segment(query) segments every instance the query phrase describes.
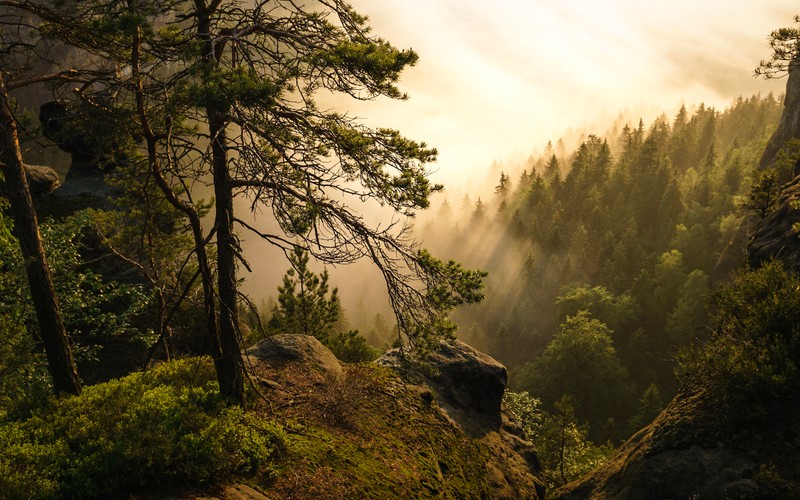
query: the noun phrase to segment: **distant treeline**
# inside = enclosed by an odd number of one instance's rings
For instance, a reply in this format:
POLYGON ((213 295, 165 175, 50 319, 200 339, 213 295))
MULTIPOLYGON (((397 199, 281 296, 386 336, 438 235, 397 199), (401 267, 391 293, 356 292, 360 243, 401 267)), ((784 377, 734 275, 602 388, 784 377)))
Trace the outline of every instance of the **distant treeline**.
MULTIPOLYGON (((462 207, 459 215, 447 200, 439 208, 434 220, 422 230, 427 245, 438 253, 490 271, 484 303, 456 311, 460 337, 495 356, 509 367, 514 388, 529 391, 550 407, 565 393, 575 398, 577 417, 590 422, 594 439, 621 438, 636 425, 636 416, 655 400, 668 401, 676 391, 675 358, 684 347, 707 336, 706 296, 744 261, 749 226, 757 209, 749 195, 759 157, 782 112, 782 100, 771 95, 738 99, 723 112, 701 105, 691 113, 684 107, 671 119, 664 115, 647 127, 642 121, 604 138, 589 134, 571 155, 549 144, 541 156, 532 160, 520 177, 501 174, 493 198, 462 207)), ((793 159, 785 155, 778 161, 776 184, 790 175, 793 159)))

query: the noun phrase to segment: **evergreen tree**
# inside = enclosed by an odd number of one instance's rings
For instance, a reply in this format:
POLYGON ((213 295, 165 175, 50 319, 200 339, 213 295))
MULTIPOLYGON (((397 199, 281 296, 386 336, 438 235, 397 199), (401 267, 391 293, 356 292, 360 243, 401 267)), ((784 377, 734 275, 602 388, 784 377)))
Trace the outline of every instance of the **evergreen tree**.
POLYGON ((636 414, 630 419, 629 424, 630 432, 633 433, 652 422, 655 417, 663 410, 664 404, 661 398, 660 392, 656 384, 650 384, 642 395, 639 401, 639 408, 636 414))
POLYGON ((309 253, 300 247, 296 247, 289 255, 291 267, 284 276, 282 285, 278 289, 278 305, 274 308, 268 326, 274 332, 279 333, 300 334, 313 336, 324 343, 331 335, 340 316, 341 308, 336 287, 329 293, 327 269, 318 275, 308 269, 309 253))
POLYGON ((382 270, 404 340, 422 348, 440 336, 450 334, 454 327, 445 319, 453 305, 480 300, 481 274, 442 263, 407 238, 407 225, 369 226, 353 206, 371 198, 406 216, 429 206, 429 196, 443 188, 428 181, 426 164, 436 159, 435 149, 406 138, 393 129, 370 129, 346 114, 320 110, 314 101, 318 91, 327 90, 360 99, 407 97, 395 86, 402 71, 417 62, 416 52, 398 49, 371 34, 366 18, 341 1, 310 4, 258 0, 245 8, 236 0, 185 0, 120 2, 113 0, 12 2, 45 20, 36 36, 46 36, 82 50, 82 59, 93 62, 92 85, 80 87, 74 98, 129 115, 143 140, 147 164, 166 197, 192 221, 207 306, 207 324, 222 394, 243 402, 243 370, 239 340, 239 243, 236 229, 252 230, 268 243, 290 250, 292 238, 301 241, 315 257, 329 263, 348 263, 366 255, 382 270), (212 182, 215 200, 213 234, 196 234, 199 220, 189 190, 179 191, 202 177, 212 182), (250 198, 253 211, 270 208, 284 235, 265 234, 235 215, 233 200, 236 195, 250 198), (209 241, 215 244, 215 276, 205 246, 209 241))

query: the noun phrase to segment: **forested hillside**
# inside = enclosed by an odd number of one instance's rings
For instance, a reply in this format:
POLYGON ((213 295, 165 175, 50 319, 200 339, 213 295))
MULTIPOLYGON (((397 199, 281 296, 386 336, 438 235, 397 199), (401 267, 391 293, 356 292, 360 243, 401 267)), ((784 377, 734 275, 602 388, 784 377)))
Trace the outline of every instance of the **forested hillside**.
POLYGON ((563 393, 573 397, 578 421, 590 423, 590 435, 599 440, 622 438, 640 426, 676 393, 675 360, 683 348, 708 336, 706 296, 744 261, 751 216, 757 216, 776 193, 777 186, 790 178, 793 160, 784 154, 773 171, 758 175, 761 188, 751 197, 754 171, 765 145, 780 116, 783 101, 771 95, 738 99, 722 112, 702 105, 691 111, 684 107, 672 118, 663 115, 652 124, 635 123, 605 137, 588 134, 575 151, 562 155, 550 145, 519 177, 502 172, 491 201, 480 201, 458 214, 447 200, 438 208, 435 219, 422 230, 426 242, 443 254, 489 271, 486 302, 456 312, 461 337, 509 365, 513 387, 537 395, 550 410, 563 393))

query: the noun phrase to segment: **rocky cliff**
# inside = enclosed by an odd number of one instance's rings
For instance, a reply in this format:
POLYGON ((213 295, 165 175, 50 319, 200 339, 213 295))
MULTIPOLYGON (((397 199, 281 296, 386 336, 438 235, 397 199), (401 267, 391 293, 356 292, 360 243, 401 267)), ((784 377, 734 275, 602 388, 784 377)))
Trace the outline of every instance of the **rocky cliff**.
POLYGON ((800 221, 800 176, 796 176, 794 180, 783 188, 777 208, 755 224, 755 229, 748 245, 748 259, 751 267, 757 267, 764 263, 774 259, 780 260, 787 269, 800 270, 800 231, 797 225, 800 221))
POLYGON ((800 139, 800 71, 796 71, 800 65, 800 61, 795 60, 790 65, 790 72, 788 77, 784 103, 784 109, 778 126, 766 146, 758 165, 759 169, 763 169, 768 168, 773 165, 781 148, 792 139, 800 139))
POLYGON ((430 356, 426 370, 410 374, 395 351, 387 354, 377 364, 343 365, 312 336, 280 335, 268 338, 246 351, 246 360, 258 391, 264 396, 256 409, 289 424, 290 444, 273 477, 258 484, 265 498, 409 498, 430 497, 532 499, 544 497, 539 464, 532 445, 522 439, 520 429, 500 410, 507 372, 498 362, 460 342, 444 343, 430 356))
MULTIPOLYGON (((756 267, 772 259, 781 260, 789 269, 800 269, 800 232, 795 225, 800 221, 800 171, 800 161, 794 168, 795 178, 782 188, 777 208, 761 220, 757 221, 748 247, 748 255, 750 266, 756 267)), ((792 139, 800 139, 800 70, 800 61, 795 60, 791 64, 786 88, 784 108, 779 124, 765 148, 758 167, 763 170, 773 165, 781 149, 792 139)))

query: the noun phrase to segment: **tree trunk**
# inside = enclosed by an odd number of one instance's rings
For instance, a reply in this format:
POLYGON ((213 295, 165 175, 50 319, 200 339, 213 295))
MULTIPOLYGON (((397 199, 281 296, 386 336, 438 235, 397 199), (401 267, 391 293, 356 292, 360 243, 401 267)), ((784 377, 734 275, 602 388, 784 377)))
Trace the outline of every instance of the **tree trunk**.
POLYGON ((233 199, 227 162, 225 127, 222 117, 214 109, 208 109, 209 127, 211 132, 212 144, 213 175, 215 190, 217 242, 217 248, 219 308, 219 332, 222 355, 223 376, 220 382, 221 394, 243 404, 243 375, 241 354, 239 342, 239 329, 237 301, 238 297, 236 274, 236 242, 233 230, 233 199))
MULTIPOLYGON (((221 355, 218 366, 218 378, 222 395, 240 404, 244 404, 243 366, 239 341, 239 327, 237 302, 238 296, 236 274, 236 242, 233 230, 233 194, 227 162, 227 146, 225 116, 223 112, 212 104, 208 103, 205 110, 210 134, 212 155, 212 170, 215 193, 215 226, 217 233, 217 277, 219 301, 219 336, 221 355)), ((214 70, 220 65, 217 56, 217 47, 212 35, 210 13, 202 2, 198 2, 197 20, 197 36, 203 43, 204 56, 206 60, 205 73, 206 81, 210 82, 214 70)))
POLYGON ((14 223, 14 231, 20 243, 31 294, 48 362, 48 368, 52 377, 55 393, 81 394, 81 384, 71 350, 70 340, 67 335, 42 243, 36 214, 31 197, 22 159, 15 120, 10 105, 4 79, 0 73, 0 158, 4 164, 5 194, 10 202, 10 210, 14 223))

